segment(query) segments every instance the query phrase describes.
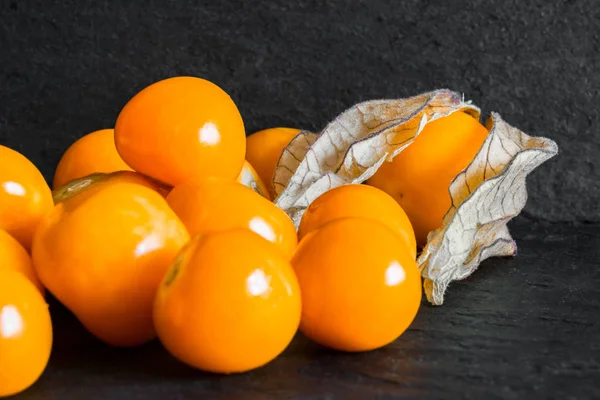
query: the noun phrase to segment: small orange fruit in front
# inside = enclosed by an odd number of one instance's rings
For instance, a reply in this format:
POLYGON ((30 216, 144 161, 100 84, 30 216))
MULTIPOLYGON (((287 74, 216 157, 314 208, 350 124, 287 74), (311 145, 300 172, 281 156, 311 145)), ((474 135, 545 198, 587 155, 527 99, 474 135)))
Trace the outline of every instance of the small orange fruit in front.
POLYGON ((75 179, 81 178, 96 173, 109 173, 117 171, 130 171, 131 169, 121 158, 116 149, 115 145, 113 129, 103 129, 88 134, 75 141, 64 153, 56 169, 53 182, 53 188, 55 189, 75 179))
POLYGON ((188 241, 189 237, 183 225, 160 194, 141 184, 116 182, 107 184, 92 185, 61 201, 42 221, 35 236, 32 255, 34 266, 42 283, 58 300, 71 310, 89 331, 103 341, 114 346, 133 346, 142 344, 154 338, 155 334, 152 322, 152 306, 157 287, 181 247, 188 241))
POLYGON ((285 212, 263 197, 239 183, 226 181, 206 181, 204 182, 191 182, 175 187, 167 197, 168 203, 185 225, 191 235, 200 234, 237 228, 246 228, 251 230, 273 243, 277 244, 280 250, 290 258, 297 244, 297 234, 292 221, 285 212))
POLYGON ((33 237, 38 224, 43 216, 52 209, 53 205, 51 191, 39 170, 23 155, 7 147, 0 145, 0 228, 5 230, 22 244, 29 251, 33 237))
POLYGON ((392 342, 406 330, 416 315, 421 302, 421 280, 414 258, 401 237, 385 225, 372 219, 356 218, 342 218, 328 223, 310 233, 302 239, 291 262, 298 279, 302 295, 302 316, 300 329, 306 336, 320 344, 334 349, 351 352, 372 350, 392 342))
POLYGON ((247 229, 235 229, 195 237, 181 253, 165 277, 158 291, 154 311, 154 319, 158 337, 170 353, 180 360, 196 368, 217 373, 230 373, 247 371, 264 365, 281 353, 292 340, 300 322, 301 304, 299 288, 291 266, 276 246, 247 229))
POLYGON ((218 86, 204 79, 193 77, 174 77, 157 82, 142 90, 129 101, 119 114, 115 128, 115 140, 117 149, 120 155, 127 164, 137 171, 174 186, 191 179, 217 178, 235 180, 241 169, 244 161, 246 140, 242 118, 233 100, 218 86))
POLYGON ((19 242, 2 229, 0 229, 0 270, 9 269, 17 271, 24 275, 39 291, 43 296, 45 292, 44 287, 42 286, 32 265, 31 259, 29 255, 19 242))
POLYGON ((416 259, 416 244, 415 235, 407 215, 393 198, 384 192, 371 186, 356 184, 350 184, 334 188, 322 194, 309 205, 302 217, 298 232, 299 239, 314 230, 333 220, 346 217, 362 217, 377 220, 390 228, 400 236, 411 253, 412 257, 416 259))
POLYGON ((47 365, 51 351, 53 337, 51 320, 47 304, 37 288, 21 273, 8 269, 0 269, 0 397, 9 396, 22 392, 36 382, 45 369, 47 365))
POLYGON ((422 246, 426 243, 428 233, 440 227, 444 216, 451 206, 449 187, 454 178, 471 163, 487 136, 488 130, 473 117, 463 112, 455 112, 447 116, 428 123, 413 143, 396 156, 391 162, 385 162, 367 183, 384 191, 396 199, 408 216, 413 226, 418 244, 422 246))
POLYGON ((272 182, 275 170, 284 149, 290 142, 300 131, 299 129, 278 127, 258 131, 247 137, 246 154, 246 158, 255 169, 267 187, 271 198, 275 198, 272 182))

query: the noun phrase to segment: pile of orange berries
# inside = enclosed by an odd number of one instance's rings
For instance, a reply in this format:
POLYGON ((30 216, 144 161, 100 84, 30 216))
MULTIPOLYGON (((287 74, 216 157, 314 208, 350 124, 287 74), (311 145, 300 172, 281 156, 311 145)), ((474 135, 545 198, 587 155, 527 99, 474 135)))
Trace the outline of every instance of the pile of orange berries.
POLYGON ((17 393, 32 385, 45 369, 52 347, 52 324, 45 298, 47 291, 68 308, 93 335, 112 346, 138 346, 157 337, 174 357, 198 369, 221 373, 243 372, 263 365, 281 354, 298 330, 317 343, 342 351, 365 351, 384 346, 399 337, 413 321, 421 301, 421 281, 415 258, 427 232, 437 227, 449 205, 448 183, 479 148, 462 150, 463 160, 440 160, 437 154, 437 171, 416 161, 425 153, 419 141, 435 140, 439 130, 456 129, 455 141, 482 141, 487 131, 468 115, 459 113, 429 125, 414 145, 375 175, 368 185, 346 185, 326 192, 309 206, 297 231, 288 216, 274 204, 271 179, 282 150, 300 130, 285 128, 266 129, 246 138, 243 121, 235 104, 221 88, 201 78, 177 77, 155 83, 135 95, 120 112, 114 128, 96 131, 76 141, 64 154, 56 170, 52 192, 35 166, 18 152, 0 145, 0 397, 17 393), (419 184, 412 182, 410 174, 418 174, 419 184))

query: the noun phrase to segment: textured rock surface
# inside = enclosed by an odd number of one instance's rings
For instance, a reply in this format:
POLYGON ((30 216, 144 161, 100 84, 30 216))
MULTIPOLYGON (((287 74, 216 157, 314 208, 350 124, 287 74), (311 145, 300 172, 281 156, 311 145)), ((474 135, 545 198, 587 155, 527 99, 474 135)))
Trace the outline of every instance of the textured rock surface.
POLYGON ((77 138, 93 130, 112 126, 120 109, 133 94, 154 81, 178 74, 198 75, 213 80, 227 90, 239 105, 249 132, 282 124, 318 131, 336 115, 357 102, 378 98, 401 98, 444 86, 462 92, 488 113, 493 110, 530 135, 551 137, 558 142, 561 153, 530 176, 526 218, 580 223, 527 225, 523 216, 510 229, 520 249, 517 258, 486 260, 475 275, 452 286, 442 308, 424 305, 411 329, 390 347, 366 354, 346 355, 326 351, 299 336, 281 359, 255 372, 225 378, 189 370, 169 357, 156 343, 140 349, 117 351, 95 342, 56 302, 51 304, 56 330, 56 344, 48 371, 32 389, 18 398, 33 399, 294 398, 298 399, 403 398, 600 398, 600 268, 600 225, 581 222, 600 221, 600 133, 600 2, 595 0, 531 1, 327 1, 307 0, 267 2, 176 1, 0 0, 0 143, 17 149, 37 163, 49 180, 62 152, 77 138))
POLYGON ((0 5, 0 142, 18 148, 40 165, 49 179, 60 155, 70 142, 90 131, 113 125, 119 110, 134 93, 156 80, 179 74, 199 75, 215 81, 228 91, 238 103, 249 132, 273 125, 290 125, 318 131, 333 117, 356 102, 372 99, 405 97, 444 86, 461 92, 481 106, 485 115, 490 111, 499 111, 507 121, 533 136, 549 136, 558 142, 562 154, 534 174, 530 182, 531 198, 526 210, 532 215, 551 220, 600 220, 600 173, 596 160, 600 151, 600 57, 600 2, 593 0, 511 2, 510 7, 502 1, 327 1, 308 0, 268 2, 260 7, 249 1, 159 1, 143 6, 141 1, 41 0, 1 0, 0 5))

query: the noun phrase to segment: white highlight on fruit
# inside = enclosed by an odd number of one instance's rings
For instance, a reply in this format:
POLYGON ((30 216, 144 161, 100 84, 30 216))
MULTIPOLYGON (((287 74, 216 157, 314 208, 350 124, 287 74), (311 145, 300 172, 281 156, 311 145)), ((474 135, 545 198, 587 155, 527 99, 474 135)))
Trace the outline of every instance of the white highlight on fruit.
POLYGON ((397 261, 392 261, 388 267, 385 272, 385 282, 387 286, 395 286, 401 283, 405 280, 406 276, 405 270, 403 268, 397 261))
POLYGON ((199 129, 199 138, 200 142, 206 144, 210 145, 214 145, 218 144, 221 140, 221 136, 219 131, 216 125, 212 122, 207 122, 199 129))
POLYGON ((259 217, 254 217, 249 223, 249 229, 258 234, 264 238, 272 242, 276 241, 276 234, 273 229, 263 218, 259 217))
POLYGON ((18 310, 15 306, 11 305, 7 305, 0 309, 0 336, 6 339, 8 339, 19 336, 22 333, 24 324, 21 316, 18 310))
POLYGON ((16 196, 23 196, 27 193, 26 192, 25 188, 20 184, 16 182, 10 181, 8 181, 3 183, 3 187, 5 191, 9 194, 16 196))
POLYGON ((270 291, 270 278, 265 275, 264 271, 260 269, 257 269, 248 276, 246 283, 247 290, 250 295, 255 296, 260 296, 270 291))
POLYGON ((140 257, 155 250, 160 249, 163 245, 163 240, 159 235, 155 233, 151 233, 151 234, 145 237, 142 241, 138 243, 134 251, 135 257, 140 257))

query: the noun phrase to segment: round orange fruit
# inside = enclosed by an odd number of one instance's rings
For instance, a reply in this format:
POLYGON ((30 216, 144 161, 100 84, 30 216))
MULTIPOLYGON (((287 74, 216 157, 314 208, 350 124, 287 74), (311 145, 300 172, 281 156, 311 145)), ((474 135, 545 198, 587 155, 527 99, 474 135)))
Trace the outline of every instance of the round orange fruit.
POLYGON ((75 179, 81 178, 96 173, 109 173, 117 171, 132 170, 121 158, 118 153, 115 146, 113 129, 103 129, 87 134, 73 143, 66 151, 63 155, 56 169, 53 182, 53 188, 55 189, 75 179))
POLYGON ((372 350, 383 346, 393 341, 407 329, 416 315, 421 302, 421 280, 414 258, 401 237, 385 225, 372 219, 356 218, 342 218, 328 223, 310 233, 302 239, 291 262, 297 276, 302 295, 302 315, 300 329, 306 336, 320 344, 334 349, 351 352, 372 350))
POLYGON ((32 265, 31 258, 27 252, 19 242, 2 229, 0 229, 0 270, 9 269, 17 271, 23 274, 30 282, 36 286, 42 295, 44 295, 45 291, 39 280, 35 271, 32 265))
POLYGON ((0 145, 0 228, 5 230, 16 239, 29 251, 32 240, 38 224, 44 215, 52 209, 53 205, 51 191, 40 171, 23 155, 7 147, 0 145))
POLYGON ((193 77, 174 77, 157 82, 142 90, 129 101, 119 114, 115 128, 115 137, 116 147, 123 160, 135 170, 171 185, 175 186, 192 179, 218 178, 235 180, 241 169, 244 161, 246 140, 242 118, 235 104, 228 94, 216 85, 204 79, 193 77))
POLYGON ((371 186, 356 184, 351 184, 334 188, 322 194, 309 205, 302 217, 298 232, 299 239, 314 230, 333 220, 348 217, 362 217, 377 220, 390 228, 400 236, 411 253, 412 257, 416 259, 416 240, 411 224, 406 214, 395 200, 384 192, 371 186))
POLYGON ((167 197, 168 203, 185 225, 191 235, 228 230, 234 228, 247 228, 263 237, 269 241, 276 244, 286 256, 290 258, 297 244, 297 234, 292 221, 282 210, 266 199, 247 187, 236 182, 222 181, 206 181, 204 182, 191 182, 175 187, 167 197))
POLYGON ((167 349, 178 359, 192 366, 203 370, 220 373, 243 372, 266 364, 282 352, 292 340, 300 322, 301 304, 299 288, 291 266, 275 245, 246 229, 235 229, 195 237, 181 253, 165 277, 158 291, 154 311, 154 319, 158 337, 167 349))
POLYGON ((143 185, 118 181, 114 183, 94 185, 62 200, 42 221, 36 233, 32 254, 34 266, 42 283, 58 300, 71 310, 89 331, 104 342, 114 346, 136 346, 147 342, 156 337, 152 321, 152 310, 155 293, 162 278, 180 249, 190 239, 185 228, 160 194, 143 185))
POLYGON ((0 397, 9 396, 22 392, 36 382, 45 369, 50 356, 53 338, 51 321, 47 304, 37 288, 24 276, 19 272, 8 269, 0 269, 0 397))
POLYGON ((390 162, 384 164, 367 183, 384 191, 396 199, 408 216, 413 226, 418 244, 423 246, 426 242, 428 233, 440 227, 444 216, 451 206, 449 187, 454 178, 471 163, 489 133, 487 129, 471 116, 463 112, 455 112, 447 116, 428 123, 412 144, 400 153, 390 162))

